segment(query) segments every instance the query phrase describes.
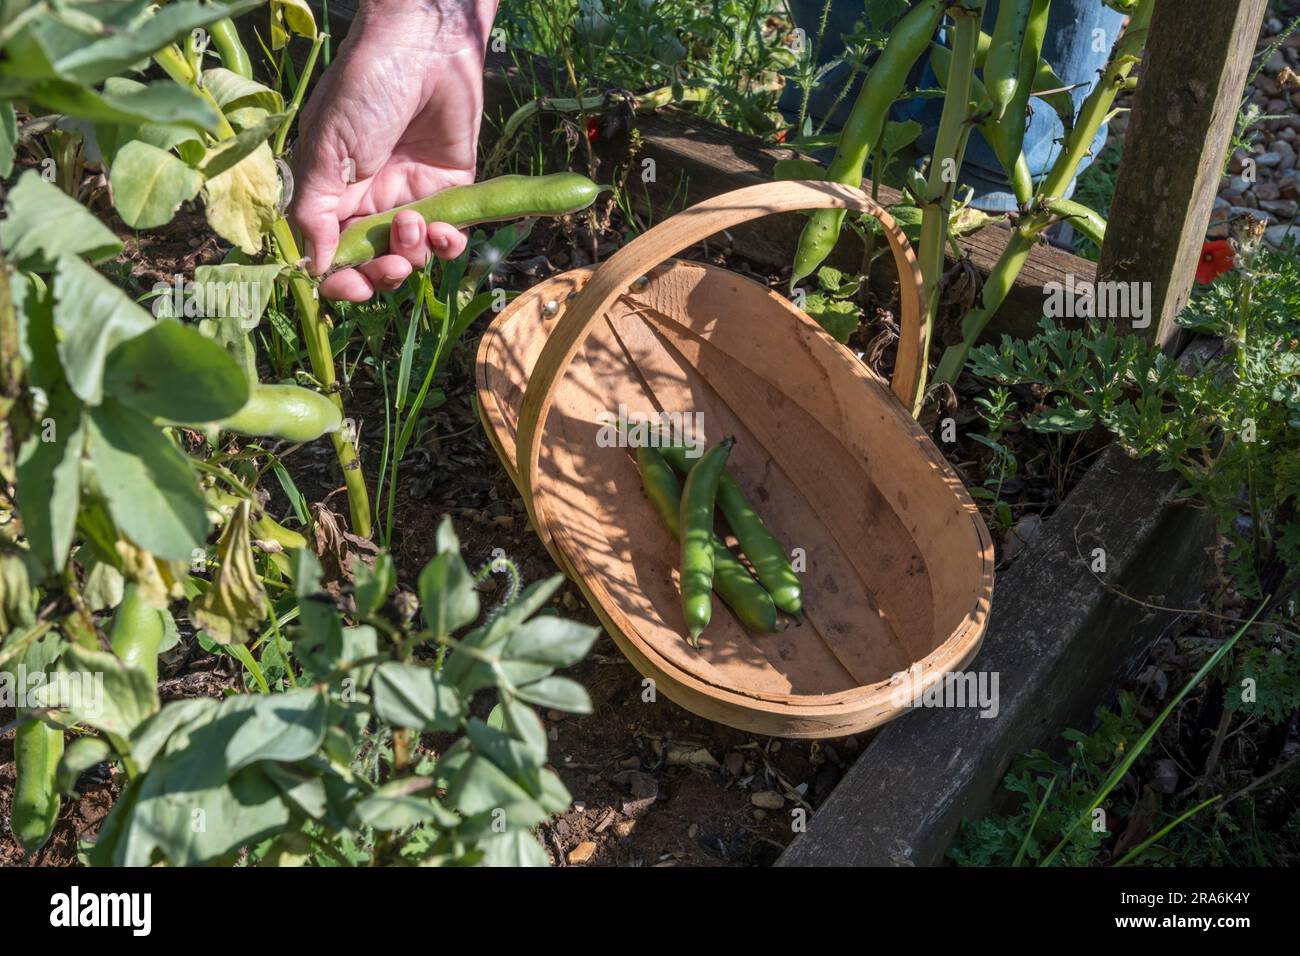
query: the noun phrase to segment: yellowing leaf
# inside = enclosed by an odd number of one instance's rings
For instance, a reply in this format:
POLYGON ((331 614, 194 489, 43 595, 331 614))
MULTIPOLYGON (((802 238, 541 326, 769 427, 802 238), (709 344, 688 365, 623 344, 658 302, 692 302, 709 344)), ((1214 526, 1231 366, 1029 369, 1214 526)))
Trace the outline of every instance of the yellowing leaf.
POLYGON ((219 540, 217 557, 219 567, 208 591, 190 605, 191 620, 220 644, 247 643, 251 631, 261 623, 266 613, 266 595, 254 563, 250 538, 250 504, 246 499, 235 509, 219 540))
POLYGON ((204 188, 207 221, 216 232, 248 255, 255 255, 261 250, 264 235, 270 230, 275 220, 280 189, 273 156, 269 144, 263 143, 240 162, 208 181, 204 188))
POLYGON ((115 208, 126 224, 138 229, 160 226, 170 221, 180 204, 195 197, 203 183, 202 175, 171 153, 140 141, 131 141, 119 150, 111 166, 110 180, 115 208))
POLYGON ((273 49, 279 49, 287 42, 289 32, 311 39, 315 38, 317 30, 313 15, 305 0, 272 0, 272 19, 271 28, 273 49))

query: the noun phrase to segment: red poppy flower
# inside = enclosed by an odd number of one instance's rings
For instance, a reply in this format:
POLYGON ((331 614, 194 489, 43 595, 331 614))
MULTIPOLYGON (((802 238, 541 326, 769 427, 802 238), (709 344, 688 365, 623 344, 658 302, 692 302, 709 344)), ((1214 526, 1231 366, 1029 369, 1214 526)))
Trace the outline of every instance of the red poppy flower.
POLYGON ((588 115, 586 118, 586 134, 589 142, 595 142, 599 136, 600 130, 600 121, 598 117, 594 115, 588 115))
POLYGON ((785 143, 789 137, 790 132, 790 128, 784 128, 775 132, 774 137, 774 141, 779 144, 785 143))
POLYGON ((1204 284, 1212 283, 1220 276, 1234 268, 1234 256, 1230 243, 1226 240, 1214 240, 1204 242, 1196 276, 1198 282, 1204 284))

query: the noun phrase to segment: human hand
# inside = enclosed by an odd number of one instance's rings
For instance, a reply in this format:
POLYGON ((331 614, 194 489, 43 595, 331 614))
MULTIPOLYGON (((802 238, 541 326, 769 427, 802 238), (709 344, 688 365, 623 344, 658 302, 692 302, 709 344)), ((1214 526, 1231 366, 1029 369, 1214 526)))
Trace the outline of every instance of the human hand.
MULTIPOLYGON (((496 0, 372 0, 363 4, 347 38, 304 109, 294 156, 295 190, 288 215, 305 239, 310 271, 318 276, 327 270, 337 247, 340 232, 351 219, 385 211, 474 179, 477 140, 482 109, 482 71, 486 40, 495 12, 496 0)), ((393 218, 389 253, 361 266, 328 274, 319 287, 325 298, 364 301, 377 291, 395 289, 433 254, 443 259, 454 259, 464 250, 467 236, 447 223, 425 223, 417 213, 406 211, 393 218)))

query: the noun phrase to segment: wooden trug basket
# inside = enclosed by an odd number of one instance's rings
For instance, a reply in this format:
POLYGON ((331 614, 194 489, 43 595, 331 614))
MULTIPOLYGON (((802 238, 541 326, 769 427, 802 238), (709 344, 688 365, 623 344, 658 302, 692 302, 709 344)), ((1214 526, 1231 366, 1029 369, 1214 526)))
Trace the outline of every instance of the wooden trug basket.
POLYGON ((786 181, 752 186, 709 199, 648 230, 598 267, 571 271, 539 284, 509 303, 485 333, 477 356, 477 390, 484 424, 549 553, 582 591, 624 654, 664 694, 695 714, 751 732, 789 737, 833 737, 876 727, 907 709, 906 698, 973 658, 985 629, 993 582, 993 549, 986 525, 954 472, 899 399, 910 401, 923 359, 919 271, 909 244, 891 216, 858 189, 825 183, 786 181), (789 548, 804 551, 804 619, 773 635, 749 634, 715 595, 713 619, 696 650, 688 644, 678 589, 678 547, 644 493, 632 448, 609 446, 600 429, 622 407, 635 412, 701 412, 708 445, 735 434, 729 468, 775 535, 789 548), (893 389, 789 302, 759 283, 714 266, 669 257, 717 232, 764 215, 823 207, 870 213, 881 222, 900 274, 901 330, 893 389))

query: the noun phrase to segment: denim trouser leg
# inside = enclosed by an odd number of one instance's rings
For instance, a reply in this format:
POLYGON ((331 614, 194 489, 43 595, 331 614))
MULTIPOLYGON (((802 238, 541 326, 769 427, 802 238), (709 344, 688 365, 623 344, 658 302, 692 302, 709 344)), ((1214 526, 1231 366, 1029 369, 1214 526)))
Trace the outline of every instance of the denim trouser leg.
MULTIPOLYGON (((1084 84, 1072 93, 1077 108, 1090 92, 1106 63, 1123 21, 1123 15, 1103 5, 1100 0, 1053 0, 1043 54, 1067 85, 1084 84)), ((975 189, 974 205, 989 212, 1009 211, 1017 207, 1007 179, 993 151, 977 130, 972 134, 960 180, 975 189)), ((1031 101, 1031 116, 1025 139, 1025 155, 1036 182, 1045 175, 1060 153, 1064 127, 1050 106, 1036 98, 1031 101)), ((833 0, 820 55, 825 61, 843 52, 841 37, 863 13, 863 0, 833 0)), ((916 119, 924 128, 919 145, 928 152, 932 147, 942 111, 942 100, 915 100, 902 103, 893 112, 893 119, 916 119)), ((809 110, 815 122, 824 116, 850 72, 843 64, 830 73, 810 97, 809 110)), ((796 25, 803 28, 812 43, 816 36, 825 0, 789 0, 796 25)), ((828 129, 839 129, 852 104, 856 89, 844 98, 827 124, 828 129)), ((780 106, 787 111, 797 111, 803 91, 788 86, 780 106)), ((984 29, 991 32, 1000 0, 987 0, 984 29)), ((918 86, 938 86, 927 64, 915 74, 918 86)), ((1106 130, 1103 126, 1092 146, 1093 156, 1105 144, 1106 130)), ((1085 168, 1092 159, 1088 157, 1079 168, 1085 168)))

